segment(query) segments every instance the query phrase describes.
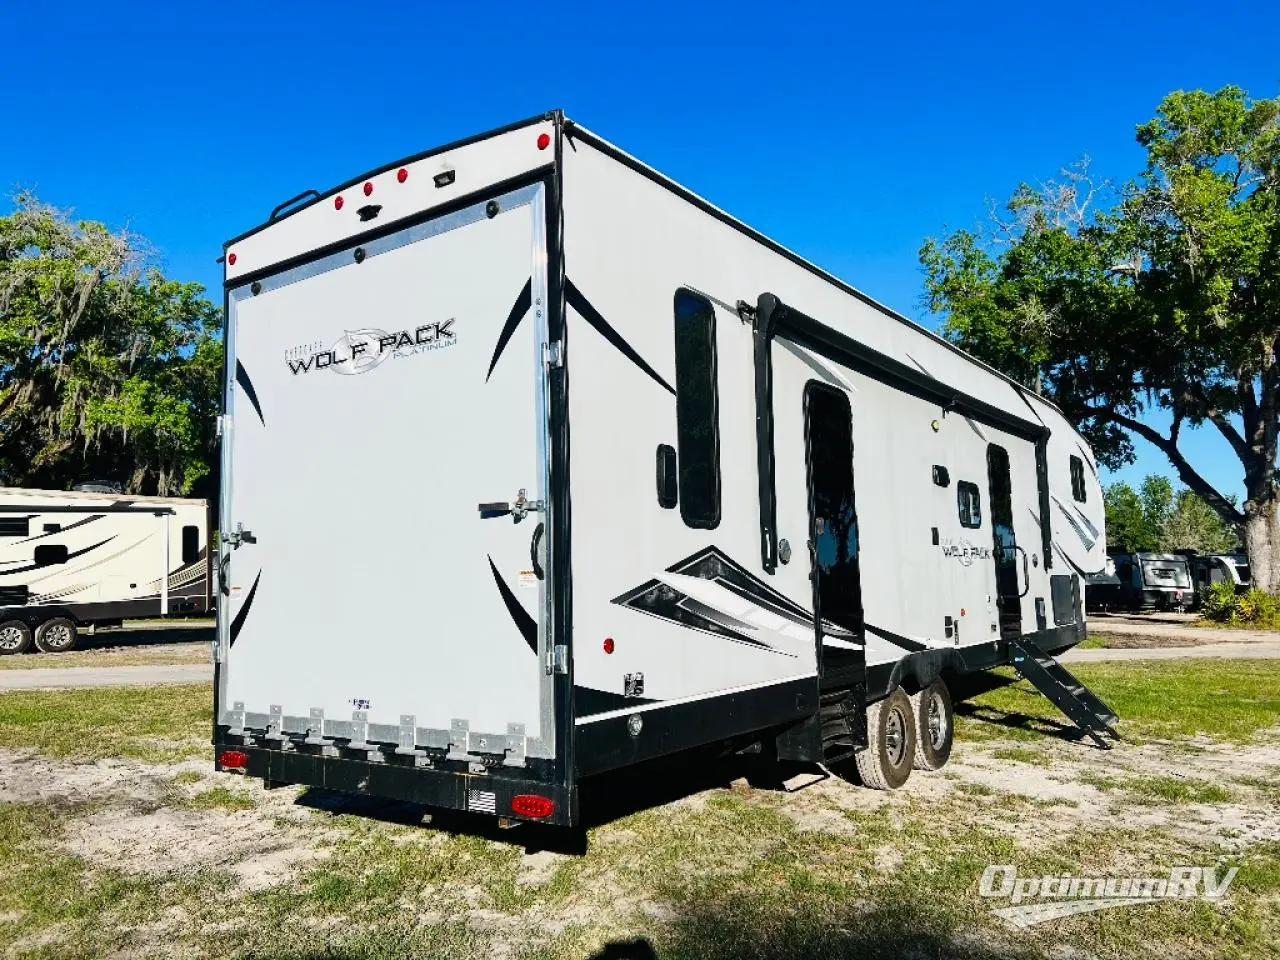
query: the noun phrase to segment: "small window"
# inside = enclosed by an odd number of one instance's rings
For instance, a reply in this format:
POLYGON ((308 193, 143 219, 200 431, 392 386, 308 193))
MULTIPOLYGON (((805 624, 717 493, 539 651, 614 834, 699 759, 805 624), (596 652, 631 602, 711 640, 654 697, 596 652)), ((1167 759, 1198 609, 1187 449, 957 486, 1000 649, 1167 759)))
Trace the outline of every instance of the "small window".
POLYGON ((967 481, 960 481, 957 486, 957 494, 959 517, 962 526, 968 528, 979 528, 982 522, 979 490, 975 484, 967 481))
POLYGON ((948 469, 944 466, 940 465, 933 465, 932 472, 933 483, 938 486, 943 487, 947 487, 950 483, 950 478, 948 469))
POLYGON ((200 551, 200 543, 199 528, 194 525, 187 525, 182 528, 182 564, 193 564, 199 559, 200 551))
POLYGON ((61 524, 57 523, 47 523, 43 525, 43 533, 48 534, 57 533, 61 531, 61 524))
POLYGON ((68 560, 68 548, 64 545, 40 545, 35 547, 33 559, 35 564, 40 567, 54 565, 65 564, 68 560))
POLYGON ((1078 457, 1070 456, 1070 471, 1072 494, 1075 501, 1082 503, 1086 501, 1086 491, 1083 461, 1078 457))
POLYGON ((683 520, 690 527, 709 529, 717 527, 720 520, 720 473, 718 449, 718 405, 714 310, 709 300, 681 288, 675 293, 674 308, 678 468, 679 507, 683 520))
POLYGON ((0 537, 26 537, 30 535, 30 516, 0 516, 0 537))

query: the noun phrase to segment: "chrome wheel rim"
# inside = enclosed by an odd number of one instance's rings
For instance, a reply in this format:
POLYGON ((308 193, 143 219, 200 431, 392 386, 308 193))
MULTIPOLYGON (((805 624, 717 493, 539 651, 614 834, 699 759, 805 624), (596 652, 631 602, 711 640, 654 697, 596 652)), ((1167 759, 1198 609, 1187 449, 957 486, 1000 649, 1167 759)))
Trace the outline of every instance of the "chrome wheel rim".
POLYGON ((948 722, 941 695, 934 692, 929 699, 927 723, 930 745, 936 751, 941 749, 945 744, 948 734, 948 722))
POLYGON ((20 627, 14 626, 7 626, 0 629, 0 650, 11 652, 18 650, 22 645, 24 638, 24 634, 20 627))
POLYGON ((900 766, 903 760, 906 750, 906 722, 901 710, 892 707, 886 720, 885 727, 885 741, 887 757, 891 766, 900 766))
POLYGON ((71 633, 70 628, 63 624, 59 624, 46 629, 42 638, 47 646, 53 649, 60 649, 68 645, 71 640, 71 633))

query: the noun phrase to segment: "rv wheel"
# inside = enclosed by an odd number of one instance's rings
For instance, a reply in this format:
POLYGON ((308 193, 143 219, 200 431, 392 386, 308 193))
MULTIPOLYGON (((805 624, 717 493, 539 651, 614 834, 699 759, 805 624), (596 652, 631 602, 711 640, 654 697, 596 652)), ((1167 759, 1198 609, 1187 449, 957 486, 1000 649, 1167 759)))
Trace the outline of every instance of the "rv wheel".
POLYGON ((74 621, 63 617, 57 617, 44 622, 37 627, 35 635, 35 643, 39 650, 49 653, 65 652, 74 648, 77 640, 77 629, 74 621))
POLYGON ((25 623, 19 620, 11 620, 0 623, 0 655, 17 654, 25 652, 29 649, 32 643, 32 633, 30 627, 25 623))
POLYGON ((896 789, 906 782, 911 772, 916 751, 916 727, 911 700, 899 686, 886 698, 867 708, 867 725, 868 747, 855 755, 857 769, 864 786, 882 790, 896 789))
POLYGON ((952 701, 947 686, 940 679, 935 681, 911 697, 918 734, 917 746, 913 768, 926 771, 938 770, 947 762, 952 748, 954 720, 952 701))

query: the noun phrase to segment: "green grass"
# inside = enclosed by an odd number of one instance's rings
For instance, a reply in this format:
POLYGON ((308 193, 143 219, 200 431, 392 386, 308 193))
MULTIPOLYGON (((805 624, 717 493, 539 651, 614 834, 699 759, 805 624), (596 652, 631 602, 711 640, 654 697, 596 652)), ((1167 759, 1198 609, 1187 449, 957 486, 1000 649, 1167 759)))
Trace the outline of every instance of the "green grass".
POLYGON ((1109 648, 1110 644, 1110 638, 1097 635, 1091 635, 1077 645, 1077 649, 1096 649, 1109 648))
POLYGON ((191 769, 186 771, 182 771, 172 776, 170 780, 173 784, 180 785, 189 785, 199 782, 204 779, 204 775, 197 771, 191 769))
POLYGON ((1124 790, 1136 801, 1152 803, 1190 803, 1211 804, 1228 803, 1235 799, 1235 795, 1229 790, 1219 785, 1193 778, 1184 778, 1169 776, 1149 776, 1129 779, 1123 782, 1124 790))
MULTIPOLYGON (((1069 665, 1072 673, 1093 690, 1121 717, 1120 731, 1129 739, 1166 739, 1203 735, 1220 741, 1243 743, 1280 724, 1280 660, 1205 659, 1164 661, 1123 661, 1069 665)), ((956 735, 963 740, 1040 739, 1044 732, 1070 730, 1070 722, 1025 679, 979 695, 959 706, 956 735)), ((1003 668, 996 673, 1012 679, 1009 668, 1003 668)))
POLYGON ((1003 759, 1046 767, 1052 766, 1052 760, 1042 751, 1015 746, 997 748, 992 751, 992 756, 997 759, 1003 759))
POLYGON ((208 685, 176 685, 170 686, 95 688, 48 691, 14 691, 0 694, 0 747, 30 747, 50 755, 86 759, 126 756, 150 762, 170 762, 206 754, 211 732, 212 695, 208 685))
POLYGON ((245 790, 231 790, 222 786, 217 786, 178 801, 179 805, 192 809, 201 810, 221 809, 229 812, 251 809, 255 806, 253 795, 245 790))

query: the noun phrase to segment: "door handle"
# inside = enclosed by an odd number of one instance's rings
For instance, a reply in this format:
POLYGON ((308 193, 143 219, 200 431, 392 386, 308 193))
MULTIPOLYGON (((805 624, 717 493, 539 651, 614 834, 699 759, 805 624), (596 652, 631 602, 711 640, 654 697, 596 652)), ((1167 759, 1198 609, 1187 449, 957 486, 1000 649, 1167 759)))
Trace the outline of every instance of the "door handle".
POLYGON ((1023 577, 1024 587, 1018 595, 1019 599, 1023 597, 1030 591, 1029 568, 1028 556, 1024 548, 1015 544, 1014 549, 1022 556, 1023 577))
POLYGON ((519 523, 531 512, 541 511, 545 509, 545 503, 541 500, 528 500, 526 496, 526 490, 521 487, 514 502, 487 502, 477 504, 482 519, 488 519, 501 516, 510 515, 515 523, 519 523))

